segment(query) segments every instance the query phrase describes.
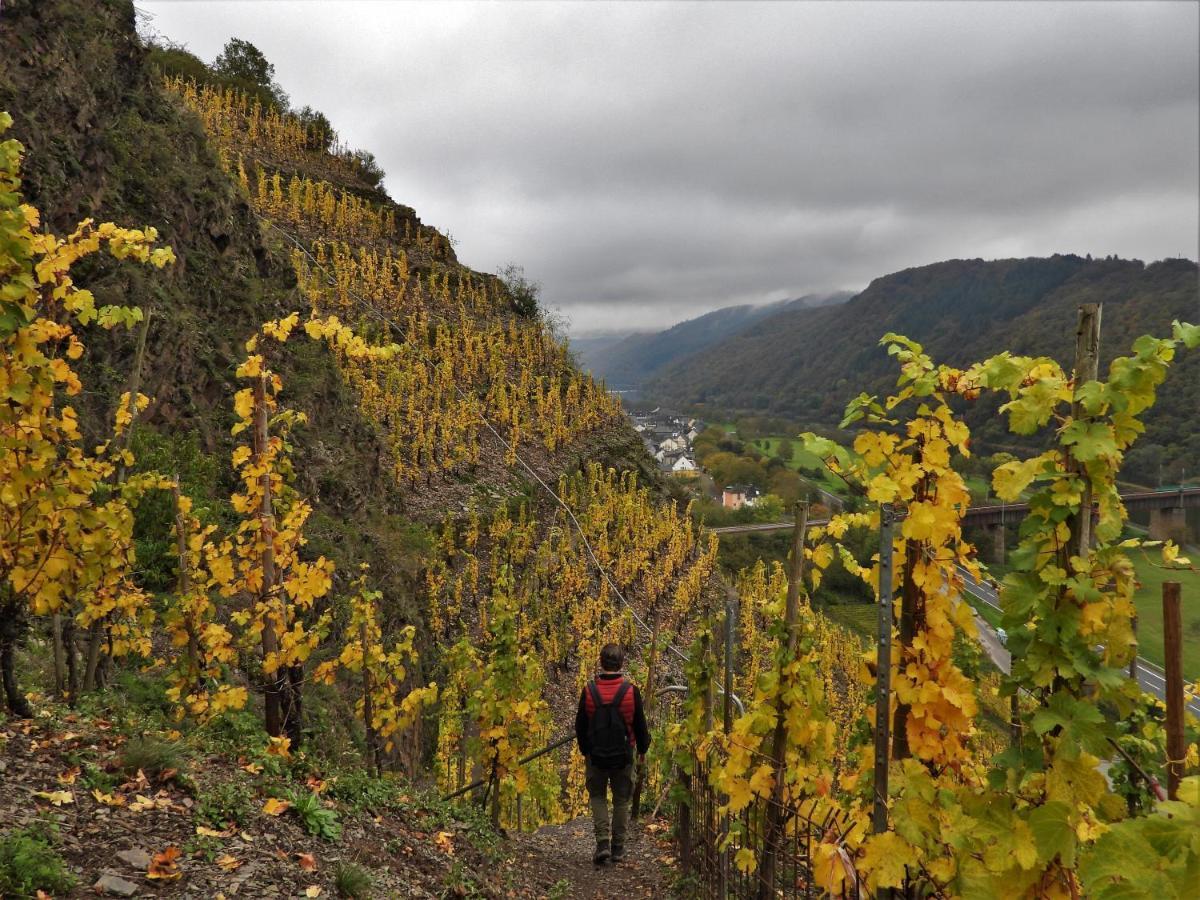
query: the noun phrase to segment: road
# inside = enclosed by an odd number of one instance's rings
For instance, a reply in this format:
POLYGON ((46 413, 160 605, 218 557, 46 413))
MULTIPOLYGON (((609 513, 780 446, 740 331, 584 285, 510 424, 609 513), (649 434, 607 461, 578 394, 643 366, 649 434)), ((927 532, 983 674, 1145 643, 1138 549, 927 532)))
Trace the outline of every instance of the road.
MULTIPOLYGON (((1138 657, 1137 668, 1138 681, 1143 690, 1165 701, 1166 678, 1163 669, 1142 657, 1138 657)), ((996 590, 986 583, 977 582, 964 567, 959 566, 958 570, 963 579, 964 589, 979 601, 999 611, 1001 608, 996 590)), ((1200 717, 1200 697, 1190 703, 1188 707, 1191 712, 1200 717)), ((990 648, 985 641, 985 647, 999 667, 1004 668, 990 648)), ((996 637, 994 631, 983 621, 980 628, 985 628, 991 637, 996 637)))
MULTIPOLYGON (((1166 677, 1162 668, 1139 656, 1137 672, 1138 681, 1143 690, 1165 702, 1166 677)), ((965 591, 983 603, 999 611, 1001 608, 996 590, 986 583, 977 582, 964 567, 959 566, 958 570, 963 579, 965 591)), ((793 522, 759 523, 711 528, 712 532, 719 534, 738 534, 771 532, 794 528, 793 522)), ((997 653, 997 647, 1002 647, 996 634, 982 617, 977 617, 981 634, 988 634, 989 640, 984 641, 985 649, 1000 668, 1008 672, 1008 650, 997 653)), ((1190 702, 1188 709, 1200 718, 1200 697, 1190 702)), ((827 524, 827 520, 810 520, 809 526, 819 526, 827 524)))

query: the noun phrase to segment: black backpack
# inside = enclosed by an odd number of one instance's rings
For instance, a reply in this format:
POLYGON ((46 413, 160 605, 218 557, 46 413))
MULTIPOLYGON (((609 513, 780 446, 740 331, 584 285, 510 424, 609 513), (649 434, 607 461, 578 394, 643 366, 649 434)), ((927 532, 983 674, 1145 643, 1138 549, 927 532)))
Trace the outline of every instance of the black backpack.
POLYGON ((626 723, 620 712, 620 705, 625 694, 631 686, 628 681, 622 682, 610 704, 603 704, 597 684, 593 681, 587 686, 592 696, 594 708, 589 725, 589 737, 591 749, 591 761, 594 767, 603 770, 612 770, 624 768, 633 762, 626 723))

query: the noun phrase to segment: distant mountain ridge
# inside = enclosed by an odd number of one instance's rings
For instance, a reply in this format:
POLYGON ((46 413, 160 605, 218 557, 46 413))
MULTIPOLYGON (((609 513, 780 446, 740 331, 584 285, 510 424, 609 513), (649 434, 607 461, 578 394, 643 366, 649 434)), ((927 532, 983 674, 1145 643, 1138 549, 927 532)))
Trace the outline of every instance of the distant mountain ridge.
POLYGON ((610 388, 623 390, 640 388, 647 380, 668 366, 742 332, 761 320, 789 310, 810 309, 843 302, 853 295, 848 292, 837 292, 826 294, 813 294, 763 305, 746 304, 721 308, 675 325, 663 331, 578 338, 570 342, 578 363, 595 377, 603 378, 610 388))
MULTIPOLYGON (((895 383, 896 367, 877 342, 887 332, 900 332, 924 344, 937 361, 963 365, 1007 349, 1019 354, 1048 355, 1070 365, 1077 305, 1087 302, 1104 303, 1101 343, 1102 373, 1114 356, 1128 353, 1133 340, 1142 333, 1167 334, 1173 319, 1200 320, 1200 289, 1196 262, 1173 258, 1147 265, 1138 260, 1092 259, 1067 254, 1049 258, 952 260, 897 272, 877 279, 845 304, 817 309, 788 308, 761 319, 697 353, 678 357, 643 384, 644 395, 679 406, 699 406, 724 414, 762 413, 785 416, 800 422, 836 424, 847 401, 860 392, 883 393, 895 383)), ((1194 426, 1195 411, 1200 408, 1200 354, 1188 353, 1173 368, 1148 423, 1147 441, 1165 447, 1168 458, 1200 459, 1200 430, 1194 426)), ((979 405, 970 416, 979 436, 999 442, 1009 439, 990 404, 979 405)))

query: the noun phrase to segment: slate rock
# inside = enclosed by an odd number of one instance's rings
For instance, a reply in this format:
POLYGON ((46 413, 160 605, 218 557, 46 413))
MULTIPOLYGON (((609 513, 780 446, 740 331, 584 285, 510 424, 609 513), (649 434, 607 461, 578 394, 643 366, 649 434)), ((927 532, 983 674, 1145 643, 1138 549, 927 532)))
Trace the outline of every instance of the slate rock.
POLYGON ((103 893, 124 897, 132 897, 139 891, 138 886, 124 879, 112 874, 103 874, 94 885, 94 890, 103 893))
POLYGON ((116 856, 128 865, 134 868, 142 871, 147 870, 151 863, 151 855, 143 849, 137 848, 127 850, 118 852, 116 856))

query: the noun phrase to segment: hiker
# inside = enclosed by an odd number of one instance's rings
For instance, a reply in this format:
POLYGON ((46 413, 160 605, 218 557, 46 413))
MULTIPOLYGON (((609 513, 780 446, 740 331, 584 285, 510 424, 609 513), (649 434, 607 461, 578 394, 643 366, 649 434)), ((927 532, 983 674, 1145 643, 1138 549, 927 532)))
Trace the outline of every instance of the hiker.
POLYGON ((576 734, 580 750, 585 760, 585 781, 593 818, 596 843, 594 863, 599 866, 610 860, 618 863, 624 858, 626 834, 634 785, 634 748, 641 764, 651 742, 640 693, 635 685, 626 680, 623 670, 624 652, 618 644, 606 644, 599 653, 600 673, 582 690, 576 720, 576 734), (611 834, 607 792, 610 785, 612 792, 611 834))

